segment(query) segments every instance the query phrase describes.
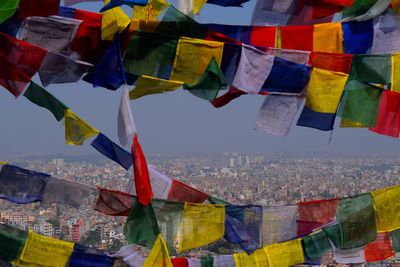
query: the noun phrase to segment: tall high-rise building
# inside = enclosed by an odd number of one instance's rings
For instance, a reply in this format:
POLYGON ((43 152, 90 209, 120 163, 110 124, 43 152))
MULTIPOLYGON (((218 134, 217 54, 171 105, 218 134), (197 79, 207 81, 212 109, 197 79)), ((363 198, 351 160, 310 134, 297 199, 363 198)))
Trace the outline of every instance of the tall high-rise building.
POLYGON ((242 157, 243 156, 239 155, 237 157, 237 165, 238 167, 242 166, 242 157))
POLYGON ((229 163, 229 167, 232 168, 235 166, 235 162, 234 158, 230 158, 229 163))

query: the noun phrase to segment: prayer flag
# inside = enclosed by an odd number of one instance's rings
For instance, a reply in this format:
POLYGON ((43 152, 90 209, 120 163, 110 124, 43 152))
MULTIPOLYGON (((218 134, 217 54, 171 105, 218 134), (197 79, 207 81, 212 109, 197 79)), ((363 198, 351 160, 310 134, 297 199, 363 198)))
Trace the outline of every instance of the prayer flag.
POLYGON ((134 121, 130 102, 129 98, 129 94, 127 86, 124 86, 121 98, 120 105, 118 113, 118 134, 119 140, 122 146, 125 147, 129 146, 129 141, 131 137, 136 131, 136 126, 134 121))
POLYGON ((128 265, 129 266, 142 266, 146 258, 138 254, 139 253, 135 251, 135 246, 133 245, 128 245, 120 248, 116 253, 112 253, 110 256, 122 259, 124 263, 128 265))
POLYGON ((261 90, 264 83, 268 77, 274 64, 274 56, 267 54, 261 51, 250 46, 243 45, 240 59, 238 67, 232 85, 237 88, 247 93, 257 94, 261 90))
POLYGON ((205 256, 201 257, 201 267, 213 267, 214 258, 211 256, 205 256))
POLYGON ((367 127, 375 127, 378 116, 378 109, 381 98, 383 91, 382 89, 350 78, 347 82, 338 113, 341 117, 350 121, 354 123, 358 123, 367 127))
POLYGON ((214 24, 203 24, 201 25, 212 31, 221 34, 230 38, 231 38, 232 42, 235 42, 247 44, 251 44, 251 38, 253 27, 251 26, 234 25, 214 24))
POLYGON ((391 85, 391 91, 398 92, 400 92, 400 53, 394 53, 396 54, 392 54, 392 66, 391 85))
POLYGON ((350 249, 341 250, 336 248, 332 243, 331 246, 332 244, 333 257, 337 264, 350 264, 365 263, 366 261, 365 256, 364 249, 365 248, 361 247, 350 249))
POLYGON ((396 252, 400 252, 400 229, 390 232, 391 242, 392 240, 393 251, 396 252))
POLYGON ((309 66, 309 61, 311 52, 309 51, 304 51, 288 49, 274 48, 267 48, 265 52, 268 54, 274 55, 276 57, 299 64, 305 65, 309 66))
POLYGON ((400 228, 400 186, 394 186, 390 187, 373 191, 372 194, 374 201, 374 205, 376 212, 377 227, 379 232, 390 232, 396 230, 400 228))
MULTIPOLYGON (((168 195, 170 191, 173 181, 173 180, 153 167, 149 166, 150 179, 152 187, 154 197, 160 199, 168 199, 168 195)), ((190 191, 189 194, 191 193, 190 191)))
MULTIPOLYGON (((114 36, 117 32, 120 33, 125 30, 130 23, 131 23, 131 20, 124 12, 121 7, 116 7, 111 9, 104 12, 102 17, 101 30, 101 39, 104 40, 108 40, 112 41, 114 37, 114 36)), ((111 1, 109 0, 105 0, 105 4, 109 3, 111 1)))
POLYGON ((235 258, 231 255, 215 255, 214 257, 214 261, 213 263, 215 267, 236 267, 234 259, 235 258))
POLYGON ((342 26, 340 22, 331 23, 315 24, 313 34, 313 47, 312 51, 321 52, 343 53, 343 39, 342 26))
POLYGON ((233 83, 238 65, 239 63, 242 51, 242 45, 236 44, 234 44, 224 43, 223 52, 221 63, 221 69, 224 75, 227 84, 231 85, 233 83))
POLYGON ((5 224, 0 224, 0 259, 8 262, 18 258, 23 248, 27 238, 27 234, 26 232, 13 227, 9 226, 5 224))
POLYGON ((178 248, 178 253, 194 248, 204 246, 218 240, 224 235, 225 217, 225 205, 216 205, 194 204, 185 203, 182 223, 180 228, 178 248))
POLYGON ((233 100, 240 97, 241 96, 247 94, 246 92, 239 90, 231 86, 228 92, 213 100, 211 103, 215 108, 219 108, 224 106, 231 102, 233 100))
POLYGON ((82 145, 85 140, 86 139, 98 134, 100 134, 98 130, 94 128, 82 119, 71 110, 67 108, 64 112, 65 136, 67 144, 72 145, 82 145))
POLYGON ((63 103, 43 88, 40 86, 31 81, 29 86, 23 95, 33 103, 44 108, 49 110, 54 116, 57 120, 58 121, 62 120, 64 117, 64 113, 67 108, 68 110, 68 107, 63 103))
POLYGON ((179 39, 174 65, 171 76, 172 80, 182 81, 187 84, 192 85, 197 83, 200 79, 206 70, 212 58, 214 57, 219 66, 220 65, 222 56, 223 47, 223 43, 183 37, 179 39))
POLYGON ((141 75, 138 79, 133 90, 129 92, 129 99, 137 99, 141 97, 146 95, 157 94, 166 92, 175 91, 183 85, 183 82, 169 80, 165 80, 145 75, 141 75))
POLYGON ((305 105, 297 123, 298 126, 301 126, 308 127, 324 131, 331 131, 333 128, 336 116, 336 113, 329 113, 317 112, 311 109, 306 106, 305 105))
POLYGON ((137 133, 135 133, 133 138, 133 142, 131 151, 132 159, 134 166, 134 176, 136 192, 138 200, 141 204, 145 206, 149 205, 151 200, 153 196, 152 189, 150 182, 150 178, 146 160, 139 142, 137 133))
POLYGON ((316 232, 304 237, 303 239, 304 249, 305 254, 308 258, 313 260, 318 259, 329 253, 331 249, 331 246, 329 240, 327 236, 322 230, 316 232))
POLYGON ((394 256, 393 249, 391 244, 390 235, 389 233, 380 233, 376 235, 376 240, 370 243, 366 246, 364 250, 365 256, 366 261, 369 262, 382 261, 386 259, 390 258, 394 256))
POLYGON ((24 18, 28 17, 37 16, 45 17, 53 15, 58 15, 60 3, 60 0, 20 0, 19 3, 18 17, 20 18, 24 18))
POLYGON ((275 243, 281 242, 295 238, 297 234, 297 221, 298 211, 296 205, 285 205, 287 206, 272 207, 264 208, 263 213, 262 235, 263 245, 267 245, 275 243))
POLYGON ((148 4, 148 0, 110 0, 105 6, 101 8, 100 12, 104 12, 110 9, 121 6, 122 5, 126 5, 132 7, 139 5, 137 6, 145 6, 148 4))
POLYGON ((19 258, 23 263, 32 264, 42 265, 47 266, 57 266, 61 267, 66 266, 71 255, 74 247, 74 243, 68 242, 47 237, 39 235, 30 230, 28 236, 27 240, 19 258))
POLYGON ((174 267, 189 267, 189 265, 187 264, 189 264, 187 259, 185 258, 171 258, 171 262, 173 266, 174 267))
POLYGON ((169 191, 167 199, 170 201, 184 202, 195 203, 202 203, 208 199, 209 195, 200 191, 181 182, 173 179, 171 187, 169 191))
POLYGON ((353 18, 350 18, 353 20, 362 21, 375 18, 376 17, 377 17, 383 13, 387 10, 391 3, 391 0, 377 0, 366 12, 353 18))
POLYGON ((183 13, 190 16, 197 15, 201 9, 207 1, 208 0, 179 0, 177 6, 178 10, 179 10, 183 13))
POLYGON ((342 10, 342 15, 344 18, 349 17, 353 17, 358 16, 366 12, 367 11, 375 4, 376 0, 356 0, 354 4, 342 10))
POLYGON ((301 239, 295 239, 287 242, 270 245, 263 247, 263 249, 267 255, 269 266, 283 267, 290 266, 303 263, 305 261, 302 247, 301 243, 301 239))
POLYGON ((101 133, 92 141, 91 145, 97 150, 101 153, 108 158, 121 165, 124 169, 129 170, 130 166, 132 165, 132 161, 130 153, 119 146, 113 142, 107 137, 101 133))
POLYGON ((156 21, 159 15, 161 15, 163 11, 169 7, 170 5, 167 1, 163 0, 152 0, 145 6, 134 6, 133 9, 133 17, 136 19, 148 21, 156 21))
POLYGON ((104 214, 112 216, 128 216, 132 209, 136 202, 136 198, 132 195, 122 192, 98 187, 99 192, 97 201, 94 210, 98 211, 104 214))
POLYGON ((18 7, 19 3, 20 0, 5 0, 0 3, 0 23, 2 23, 4 22, 14 15, 15 12, 18 7))
POLYGON ((237 267, 248 267, 246 266, 262 267, 271 266, 270 264, 269 266, 267 255, 263 248, 260 248, 253 253, 249 255, 245 252, 241 252, 239 253, 233 254, 234 260, 237 267))
POLYGON ((300 107, 304 97, 293 96, 275 95, 269 95, 265 97, 264 102, 261 107, 257 117, 255 129, 261 131, 277 136, 286 136, 288 133, 291 125, 300 107))
POLYGON ((226 82, 223 74, 218 64, 213 57, 208 65, 206 70, 197 83, 193 85, 183 84, 183 88, 187 90, 194 95, 201 98, 209 101, 213 101, 217 96, 220 90, 226 89, 226 82))
POLYGON ((143 264, 143 267, 151 267, 155 266, 164 267, 173 267, 169 255, 165 242, 161 234, 159 234, 149 254, 143 264))
POLYGON ((70 257, 68 265, 70 267, 76 266, 83 267, 90 267, 94 266, 99 267, 113 267, 115 259, 115 258, 110 257, 94 249, 91 249, 83 246, 77 243, 74 247, 73 253, 70 257))
POLYGON ((378 116, 375 127, 371 127, 370 130, 377 133, 384 135, 391 136, 397 138, 399 137, 400 129, 400 93, 392 92, 393 91, 384 90, 381 98, 378 110, 378 116))
POLYGON ((259 26, 252 26, 252 29, 250 37, 250 42, 249 44, 254 46, 275 47, 276 45, 277 27, 259 26))
POLYGON ((311 53, 310 63, 312 67, 338 72, 346 73, 346 74, 350 73, 352 63, 352 59, 353 55, 348 54, 334 53, 316 52, 312 52, 314 53, 311 53))
POLYGON ((140 202, 135 202, 132 208, 124 226, 124 233, 129 244, 136 244, 144 246, 147 248, 151 248, 155 243, 157 237, 160 233, 156 218, 154 213, 153 206, 150 204, 146 207, 139 203, 140 202))
POLYGON ((280 26, 279 29, 281 37, 281 48, 292 49, 298 50, 313 51, 313 38, 314 26, 280 26))
POLYGON ((0 54, 0 85, 7 89, 7 90, 17 98, 23 91, 26 85, 30 82, 30 78, 26 75, 20 70, 9 62, 2 56, 0 54))
POLYGON ((379 84, 383 84, 385 85, 390 84, 391 80, 391 68, 392 60, 391 55, 354 55, 350 75, 354 78, 364 82, 379 84))
POLYGON ((371 53, 375 54, 380 53, 388 53, 398 51, 400 50, 400 45, 398 41, 398 37, 400 33, 400 15, 395 15, 390 14, 385 16, 380 16, 374 19, 374 31, 373 42, 372 46, 371 53))
POLYGON ((356 21, 346 22, 342 23, 343 36, 344 46, 344 51, 349 54, 366 54, 370 50, 372 46, 374 30, 373 27, 373 20, 368 20, 364 21, 356 21))

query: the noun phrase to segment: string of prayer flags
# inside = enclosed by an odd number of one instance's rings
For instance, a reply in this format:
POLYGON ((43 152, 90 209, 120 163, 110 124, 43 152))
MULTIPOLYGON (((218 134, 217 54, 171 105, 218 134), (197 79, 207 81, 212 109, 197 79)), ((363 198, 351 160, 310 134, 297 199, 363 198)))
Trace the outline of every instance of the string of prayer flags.
POLYGON ((143 75, 138 78, 136 83, 134 89, 129 92, 129 98, 134 100, 147 95, 164 93, 165 92, 175 91, 183 85, 183 82, 168 80, 161 79, 145 75, 143 75))
POLYGON ((19 3, 18 16, 19 18, 23 18, 35 16, 40 16, 44 17, 54 15, 58 15, 59 12, 60 0, 20 0, 19 3))
POLYGON ((198 97, 209 101, 213 101, 217 96, 220 90, 226 89, 226 84, 224 76, 215 58, 212 58, 206 69, 204 73, 196 84, 192 85, 184 84, 183 88, 187 90, 194 95, 198 97))
POLYGON ((115 262, 115 258, 110 257, 101 253, 101 252, 83 246, 78 243, 74 245, 74 249, 72 255, 70 256, 68 266, 74 266, 89 267, 93 266, 104 267, 113 267, 115 262))
POLYGON ((243 44, 239 64, 232 85, 237 88, 247 93, 253 94, 257 94, 261 89, 265 81, 269 75, 274 64, 274 56, 269 55, 255 48, 243 44))
POLYGON ((275 266, 280 267, 291 266, 305 262, 304 261, 304 257, 301 242, 301 238, 281 243, 270 245, 263 247, 263 249, 267 255, 269 266, 275 266))
POLYGON ((33 103, 39 106, 49 110, 54 116, 57 120, 57 121, 61 121, 64 117, 64 113, 67 108, 68 110, 68 107, 63 103, 43 88, 35 83, 31 81, 28 88, 27 89, 23 95, 33 103))
POLYGON ((137 5, 140 6, 145 6, 148 4, 148 0, 110 0, 105 6, 101 8, 100 12, 104 12, 110 9, 124 5, 126 5, 132 7, 137 5))
POLYGON ((8 19, 13 16, 16 11, 18 7, 19 3, 20 0, 5 0, 0 3, 0 23, 2 23, 6 21, 8 19))
POLYGON ((400 50, 400 46, 398 41, 398 37, 400 33, 400 16, 396 15, 388 15, 386 16, 381 16, 374 19, 374 31, 373 42, 371 52, 373 54, 393 52, 400 50))
POLYGON ((235 265, 235 266, 240 267, 252 266, 259 267, 266 266, 270 266, 268 262, 267 254, 265 252, 263 248, 257 250, 253 253, 249 255, 245 252, 242 252, 233 254, 235 265))
POLYGON ((384 135, 391 136, 396 138, 399 137, 400 131, 400 93, 393 92, 388 90, 384 90, 379 104, 378 112, 378 116, 375 127, 370 127, 371 131, 384 135))
POLYGON ((85 140, 86 139, 96 135, 100 133, 97 129, 94 128, 82 119, 71 110, 67 108, 64 112, 65 135, 66 143, 70 145, 82 145, 85 140))
MULTIPOLYGON (((102 17, 101 30, 101 40, 107 40, 111 41, 115 38, 114 37, 117 32, 120 33, 124 31, 131 22, 131 19, 125 13, 122 9, 121 7, 115 7, 104 12, 102 17)), ((105 0, 105 4, 109 4, 110 0, 105 0)))
POLYGON ((328 23, 318 24, 314 25, 312 39, 313 40, 312 51, 321 52, 343 53, 343 37, 342 26, 340 22, 336 22, 334 23, 328 23))
POLYGON ((98 198, 96 203, 94 209, 95 210, 104 214, 112 216, 127 216, 130 214, 131 210, 135 203, 135 200, 132 195, 123 192, 111 190, 99 187, 98 189, 99 191, 98 198))
POLYGON ((310 65, 315 68, 323 69, 338 72, 346 73, 346 74, 350 73, 352 63, 352 59, 353 55, 349 54, 332 53, 318 52, 312 52, 310 56, 310 65))
POLYGON ((149 172, 146 160, 139 142, 137 133, 135 133, 133 139, 132 149, 131 150, 132 160, 134 167, 134 177, 136 192, 138 200, 141 204, 145 206, 149 205, 151 200, 153 196, 150 180, 149 172))
POLYGON ((4 199, 15 203, 22 204, 32 203, 34 202, 41 201, 43 197, 43 193, 45 189, 46 183, 50 176, 39 173, 29 171, 15 166, 9 165, 5 165, 1 167, 0 176, 0 199, 4 199))
POLYGON ((30 17, 25 20, 20 30, 20 39, 29 43, 53 52, 57 52, 68 56, 71 55, 71 43, 74 38, 79 26, 82 21, 58 16, 52 16, 50 17, 30 17))
POLYGON ((4 224, 0 224, 0 259, 10 262, 18 258, 23 248, 27 238, 27 233, 18 229, 4 224))
POLYGON ((119 146, 113 142, 106 136, 101 133, 92 141, 91 145, 97 150, 105 156, 110 159, 122 166, 124 169, 129 170, 129 169, 132 165, 132 161, 130 153, 119 146))
POLYGON ((360 22, 346 22, 342 23, 343 37, 343 41, 344 51, 349 54, 366 54, 371 49, 373 40, 374 28, 373 24, 373 20, 367 20, 360 22))
POLYGON ((263 131, 269 134, 277 136, 286 136, 288 133, 292 123, 300 107, 304 97, 294 96, 274 95, 270 95, 266 96, 264 101, 261 107, 257 117, 255 129, 261 131, 263 131))
POLYGON ((44 87, 48 86, 49 84, 68 83, 78 82, 82 77, 83 74, 88 72, 92 65, 88 63, 81 61, 77 61, 58 53, 52 52, 48 52, 45 57, 40 67, 39 72, 39 77, 41 82, 44 87))
POLYGON ((124 57, 124 65, 127 72, 138 75, 147 75, 159 78, 169 79, 174 61, 176 49, 179 40, 175 37, 151 34, 143 32, 135 31, 132 35, 130 42, 124 57))
POLYGON ((343 118, 350 121, 361 124, 366 127, 374 127, 376 124, 378 116, 378 111, 379 105, 383 91, 382 89, 368 84, 363 83, 357 80, 351 78, 347 81, 344 93, 342 97, 341 104, 339 108, 338 114, 343 118))
POLYGON ((182 37, 179 40, 176 52, 175 62, 173 68, 171 75, 171 79, 174 80, 182 81, 187 84, 191 85, 195 84, 199 81, 203 74, 206 70, 212 58, 215 58, 216 62, 220 65, 222 56, 223 47, 223 43, 182 37))
POLYGON ((149 254, 143 264, 143 267, 151 267, 155 266, 166 267, 173 267, 169 255, 165 242, 162 236, 162 235, 159 234, 149 254))
POLYGON ((307 258, 313 260, 321 258, 325 255, 329 253, 331 249, 331 245, 329 240, 327 236, 324 231, 320 230, 319 230, 307 236, 303 237, 303 243, 305 255, 307 258))
POLYGON ((339 201, 339 199, 331 199, 327 200, 318 200, 306 202, 302 202, 298 203, 298 229, 297 236, 301 237, 307 235, 313 231, 313 230, 331 222, 335 219, 336 212, 339 201))
POLYGON ((123 86, 123 91, 121 97, 120 105, 118 113, 118 124, 117 126, 118 130, 118 134, 119 140, 122 146, 125 147, 129 146, 130 141, 129 141, 132 136, 136 131, 136 126, 134 121, 130 102, 129 98, 129 94, 127 86, 123 86))
POLYGON ((377 227, 379 232, 391 232, 396 230, 400 228, 400 217, 398 211, 400 208, 399 202, 397 201, 400 197, 400 186, 393 186, 387 188, 376 190, 371 193, 373 197, 374 201, 374 205, 376 212, 377 227))
POLYGON ((154 212, 153 207, 150 203, 148 206, 143 206, 140 202, 135 202, 132 208, 124 226, 124 233, 129 244, 138 244, 150 249, 155 243, 158 236, 160 232, 156 218, 154 212))
POLYGON ((387 85, 391 83, 391 68, 392 60, 391 55, 387 54, 382 55, 354 55, 353 57, 352 66, 350 74, 353 78, 357 79, 364 82, 371 83, 387 85))
POLYGON ((179 253, 190 249, 200 247, 211 243, 219 239, 224 235, 225 227, 225 205, 219 205, 193 204, 185 203, 182 222, 179 235, 180 239, 178 245, 178 251, 179 253))

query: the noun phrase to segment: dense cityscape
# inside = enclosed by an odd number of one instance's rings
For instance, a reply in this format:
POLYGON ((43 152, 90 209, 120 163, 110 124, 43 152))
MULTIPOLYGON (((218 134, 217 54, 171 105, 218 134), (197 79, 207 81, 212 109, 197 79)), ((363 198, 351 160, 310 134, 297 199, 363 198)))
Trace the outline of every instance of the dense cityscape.
MULTIPOLYGON (((318 156, 283 156, 249 155, 237 153, 223 153, 210 155, 190 155, 172 156, 148 155, 148 162, 169 177, 179 180, 211 195, 235 204, 259 204, 265 206, 292 204, 301 201, 326 198, 342 197, 366 192, 400 183, 400 158, 390 157, 360 157, 339 155, 326 158, 318 156)), ((88 204, 78 210, 69 206, 36 204, 16 205, 6 201, 0 201, 1 208, 0 219, 1 223, 12 225, 24 230, 31 229, 41 234, 90 245, 102 250, 115 250, 126 244, 123 234, 123 226, 126 218, 105 216, 93 210, 95 196, 88 196, 88 204)), ((90 185, 125 191, 133 171, 126 171, 118 165, 101 158, 78 156, 52 155, 35 157, 29 156, 22 156, 5 159, 12 164, 32 170, 48 173, 55 177, 90 185)))

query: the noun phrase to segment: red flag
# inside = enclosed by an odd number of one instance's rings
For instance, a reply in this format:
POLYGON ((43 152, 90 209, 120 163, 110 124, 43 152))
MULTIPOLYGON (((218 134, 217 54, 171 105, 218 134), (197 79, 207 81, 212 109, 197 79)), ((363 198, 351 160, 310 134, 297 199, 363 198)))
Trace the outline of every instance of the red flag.
POLYGON ((378 233, 375 241, 368 244, 364 250, 365 254, 366 261, 368 262, 381 261, 389 258, 393 256, 394 256, 393 249, 390 240, 390 234, 388 233, 378 233))
POLYGON ((185 258, 171 258, 171 260, 173 267, 188 267, 189 265, 188 260, 185 258))
POLYGON ((253 26, 252 29, 250 39, 250 44, 254 46, 256 46, 275 47, 277 27, 275 26, 253 26))
POLYGON ((138 139, 138 135, 135 133, 134 137, 131 151, 134 168, 134 175, 136 192, 138 200, 142 205, 147 206, 149 205, 153 195, 147 163, 141 147, 138 139))
POLYGON ((208 199, 209 195, 176 180, 174 180, 173 179, 171 188, 168 195, 168 200, 171 201, 183 202, 198 203, 202 203, 206 200, 208 199))
POLYGON ((292 49, 309 51, 313 51, 313 36, 314 26, 280 26, 281 36, 281 47, 287 49, 292 49))
POLYGON ((312 52, 310 58, 310 63, 312 67, 328 70, 346 73, 350 73, 351 66, 352 62, 352 55, 348 54, 331 53, 321 52, 312 52))
POLYGON ((379 106, 378 112, 378 116, 375 127, 371 127, 370 130, 377 133, 398 138, 400 133, 400 93, 394 92, 388 90, 384 90, 381 99, 379 106))
POLYGON ((20 18, 24 18, 32 16, 42 16, 44 17, 52 15, 58 15, 59 12, 60 0, 20 0, 19 6, 18 17, 20 18))

